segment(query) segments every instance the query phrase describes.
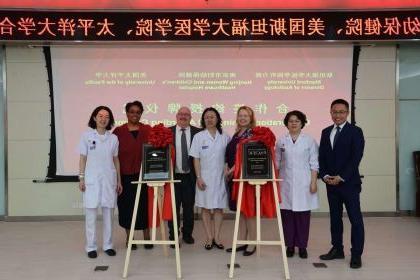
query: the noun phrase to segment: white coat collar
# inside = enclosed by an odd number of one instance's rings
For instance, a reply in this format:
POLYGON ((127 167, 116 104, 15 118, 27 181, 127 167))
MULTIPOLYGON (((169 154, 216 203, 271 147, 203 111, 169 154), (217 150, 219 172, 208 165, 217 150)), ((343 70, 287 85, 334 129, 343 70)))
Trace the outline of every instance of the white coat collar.
MULTIPOLYGON (((92 134, 93 134, 95 138, 99 138, 104 135, 100 135, 96 129, 92 129, 92 134)), ((107 139, 108 139, 111 134, 109 130, 106 130, 104 136, 105 141, 107 139)))
MULTIPOLYGON (((304 138, 306 137, 305 133, 304 133, 301 131, 297 139, 296 140, 297 143, 299 140, 299 139, 304 138)), ((286 137, 290 142, 294 143, 293 142, 292 138, 289 132, 287 132, 286 137)))
POLYGON ((213 138, 213 137, 208 130, 208 129, 205 130, 206 132, 207 137, 214 141, 216 141, 218 138, 220 134, 218 130, 216 130, 215 138, 213 138))

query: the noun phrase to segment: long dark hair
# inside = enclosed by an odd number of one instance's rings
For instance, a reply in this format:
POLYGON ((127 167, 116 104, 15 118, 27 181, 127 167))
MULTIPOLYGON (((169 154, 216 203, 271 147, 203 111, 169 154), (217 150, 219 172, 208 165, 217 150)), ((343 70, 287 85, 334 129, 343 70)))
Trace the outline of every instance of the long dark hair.
POLYGON ((221 117, 219 113, 216 109, 212 107, 208 107, 203 111, 200 122, 201 127, 204 129, 206 128, 204 119, 204 115, 208 112, 211 111, 215 113, 217 118, 217 120, 216 127, 219 133, 222 134, 222 121, 221 117))
POLYGON ((98 115, 99 111, 104 110, 108 112, 109 114, 109 122, 106 128, 107 130, 111 130, 115 123, 115 121, 111 109, 106 106, 97 106, 99 107, 95 108, 90 117, 88 124, 89 127, 93 129, 96 129, 96 123, 94 118, 98 115))

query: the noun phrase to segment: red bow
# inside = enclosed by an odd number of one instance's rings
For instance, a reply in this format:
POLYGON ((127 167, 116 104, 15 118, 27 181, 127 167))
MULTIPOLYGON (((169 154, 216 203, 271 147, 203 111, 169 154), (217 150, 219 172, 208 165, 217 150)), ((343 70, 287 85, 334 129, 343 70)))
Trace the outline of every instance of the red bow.
POLYGON ((173 143, 173 134, 171 130, 172 129, 167 128, 161 123, 160 123, 151 128, 151 130, 148 137, 148 143, 149 143, 155 147, 159 148, 160 147, 164 148, 168 145, 172 145, 173 143))
POLYGON ((264 127, 258 126, 253 128, 252 127, 251 134, 252 136, 245 140, 252 141, 257 141, 261 142, 267 146, 269 149, 274 148, 276 139, 274 134, 268 127, 264 127))

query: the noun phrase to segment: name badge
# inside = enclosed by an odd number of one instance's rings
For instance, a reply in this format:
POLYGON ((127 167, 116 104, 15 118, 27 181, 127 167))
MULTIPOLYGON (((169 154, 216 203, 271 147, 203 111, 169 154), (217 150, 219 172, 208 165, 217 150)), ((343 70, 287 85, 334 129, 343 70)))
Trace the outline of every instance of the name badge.
POLYGON ((96 148, 96 143, 94 140, 90 143, 89 150, 95 150, 96 148))
POLYGON ((280 148, 280 150, 283 154, 285 151, 285 146, 283 143, 280 148))
POLYGON ((204 150, 209 148, 209 146, 205 145, 207 146, 202 146, 203 151, 204 150))

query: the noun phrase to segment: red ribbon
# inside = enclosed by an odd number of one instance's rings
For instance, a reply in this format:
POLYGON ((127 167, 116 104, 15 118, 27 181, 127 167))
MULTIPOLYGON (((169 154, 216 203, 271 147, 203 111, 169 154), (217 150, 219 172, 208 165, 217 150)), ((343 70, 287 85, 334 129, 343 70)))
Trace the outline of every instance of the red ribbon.
MULTIPOLYGON (((173 143, 173 134, 171 130, 160 123, 152 128, 148 138, 148 143, 157 148, 166 148, 169 144, 171 155, 172 167, 175 163, 175 149, 173 143)), ((163 220, 169 221, 173 218, 172 214, 171 191, 170 187, 170 183, 165 183, 164 188, 163 202, 162 215, 163 220)), ((149 227, 153 227, 153 204, 154 192, 152 187, 148 187, 148 223, 149 227)), ((156 226, 159 226, 161 222, 159 216, 159 208, 157 212, 156 222, 156 226)))
MULTIPOLYGON (((249 138, 241 140, 238 144, 235 159, 234 179, 239 179, 241 175, 242 165, 242 153, 243 145, 246 143, 255 141, 264 143, 268 148, 271 154, 272 161, 275 162, 275 152, 274 154, 275 137, 272 131, 266 127, 254 127, 251 132, 252 136, 249 138)), ((276 217, 276 208, 273 189, 273 182, 271 181, 261 186, 261 195, 260 199, 261 207, 261 217, 272 218, 276 217)), ((251 185, 247 182, 243 182, 243 188, 241 208, 240 210, 246 218, 251 218, 256 216, 256 203, 255 186, 251 185)), ((233 186, 232 195, 233 199, 238 201, 239 185, 240 182, 234 182, 233 186)), ((281 202, 280 191, 280 184, 276 183, 279 199, 281 202)), ((279 178, 276 168, 272 171, 276 173, 276 178, 279 178)))

